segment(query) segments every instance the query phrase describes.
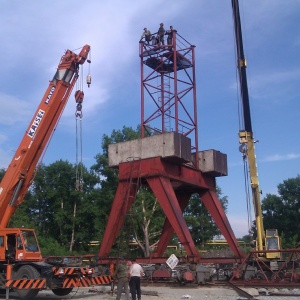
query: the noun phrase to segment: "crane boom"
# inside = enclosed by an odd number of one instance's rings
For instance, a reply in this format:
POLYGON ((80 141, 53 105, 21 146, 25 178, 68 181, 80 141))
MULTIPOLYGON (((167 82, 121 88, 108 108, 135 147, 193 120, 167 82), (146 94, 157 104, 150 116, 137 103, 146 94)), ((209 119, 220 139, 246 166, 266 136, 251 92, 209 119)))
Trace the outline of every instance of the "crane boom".
MULTIPOLYGON (((255 151, 255 141, 253 136, 248 89, 246 69, 247 67, 246 59, 244 54, 242 34, 238 0, 232 0, 232 5, 234 24, 236 45, 237 57, 237 64, 240 86, 240 92, 242 104, 243 122, 243 129, 239 131, 240 150, 248 160, 249 170, 251 183, 252 197, 254 209, 257 233, 256 246, 257 250, 268 250, 271 246, 267 244, 272 242, 274 249, 274 243, 278 237, 277 230, 267 230, 267 233, 272 231, 272 236, 266 236, 264 228, 261 205, 260 192, 255 151)), ((270 258, 274 258, 280 254, 276 253, 268 254, 270 258)), ((278 240, 276 249, 279 249, 279 240, 278 240)))
POLYGON ((37 164, 46 148, 51 136, 54 131, 78 77, 79 66, 83 64, 86 60, 90 50, 90 45, 85 45, 78 55, 68 49, 60 60, 56 73, 49 85, 28 127, 14 156, 5 173, 0 185, 0 228, 5 228, 18 205, 22 203, 24 197, 31 183, 37 164))
MULTIPOLYGON (((38 243, 34 230, 27 228, 7 228, 8 223, 18 205, 22 203, 24 197, 34 178, 38 165, 63 112, 69 97, 79 76, 79 68, 85 61, 90 62, 87 58, 90 50, 90 45, 85 45, 78 55, 68 49, 59 62, 57 70, 46 91, 31 121, 11 162, 8 167, 0 184, 0 265, 2 277, 1 287, 6 287, 7 291, 12 290, 16 291, 20 298, 33 299, 40 290, 51 289, 55 295, 66 296, 76 287, 97 285, 111 282, 111 278, 100 273, 94 269, 82 265, 78 266, 78 261, 82 261, 84 257, 73 260, 65 257, 43 258, 38 243)), ((84 95, 83 91, 78 90, 74 93, 77 106, 75 115, 81 114, 81 106, 84 95)), ((92 76, 88 75, 87 82, 90 86, 92 76)))

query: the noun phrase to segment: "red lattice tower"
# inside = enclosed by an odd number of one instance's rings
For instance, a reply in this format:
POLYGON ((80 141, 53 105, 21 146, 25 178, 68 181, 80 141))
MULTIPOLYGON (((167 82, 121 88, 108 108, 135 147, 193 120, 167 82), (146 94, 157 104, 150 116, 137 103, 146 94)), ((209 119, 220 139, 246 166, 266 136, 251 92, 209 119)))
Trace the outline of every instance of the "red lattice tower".
POLYGON ((192 152, 198 152, 197 110, 195 70, 195 46, 192 45, 179 35, 176 30, 172 30, 172 39, 166 39, 173 44, 168 45, 149 45, 140 41, 141 94, 141 120, 142 130, 141 134, 143 138, 147 131, 159 133, 177 132, 189 137, 192 142, 192 152))

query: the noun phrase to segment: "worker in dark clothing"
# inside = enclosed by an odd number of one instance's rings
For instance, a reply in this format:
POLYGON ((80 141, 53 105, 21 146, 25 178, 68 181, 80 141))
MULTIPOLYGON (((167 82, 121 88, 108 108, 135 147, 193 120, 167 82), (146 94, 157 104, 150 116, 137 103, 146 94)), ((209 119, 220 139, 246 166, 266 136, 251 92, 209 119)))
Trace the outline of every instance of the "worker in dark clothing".
POLYGON ((170 29, 166 31, 167 39, 167 45, 172 45, 173 31, 173 26, 170 26, 170 29))
POLYGON ((152 45, 154 46, 158 44, 158 38, 154 36, 152 36, 151 42, 151 46, 152 45))
POLYGON ((160 23, 160 26, 158 30, 157 36, 159 40, 159 46, 160 44, 164 45, 164 37, 165 33, 164 24, 162 23, 160 23))
POLYGON ((124 287, 126 298, 126 300, 128 300, 130 299, 129 294, 129 272, 126 261, 122 258, 120 258, 118 263, 112 276, 112 277, 115 281, 116 278, 118 280, 117 287, 117 293, 116 300, 121 300, 122 290, 124 287))

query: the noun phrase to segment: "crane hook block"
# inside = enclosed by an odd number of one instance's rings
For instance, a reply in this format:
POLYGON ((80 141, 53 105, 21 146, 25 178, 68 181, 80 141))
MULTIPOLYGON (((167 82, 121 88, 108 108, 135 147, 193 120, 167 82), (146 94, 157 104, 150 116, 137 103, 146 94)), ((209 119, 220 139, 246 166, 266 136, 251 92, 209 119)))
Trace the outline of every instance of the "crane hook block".
POLYGON ((84 93, 83 91, 77 90, 75 93, 75 97, 76 103, 82 103, 84 98, 84 93))
POLYGON ((239 151, 244 154, 247 152, 247 145, 244 143, 239 146, 239 151))
POLYGON ((90 87, 91 81, 91 75, 89 75, 91 74, 87 75, 87 83, 88 87, 90 87))

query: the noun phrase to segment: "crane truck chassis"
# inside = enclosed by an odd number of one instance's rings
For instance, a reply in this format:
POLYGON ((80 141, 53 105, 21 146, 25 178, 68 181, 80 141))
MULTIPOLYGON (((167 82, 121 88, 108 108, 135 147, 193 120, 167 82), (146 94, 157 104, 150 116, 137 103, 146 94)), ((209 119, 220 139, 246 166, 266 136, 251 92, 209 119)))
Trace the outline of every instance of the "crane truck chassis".
MULTIPOLYGON (((56 261, 46 260, 42 257, 34 229, 18 228, 7 228, 8 224, 17 207, 22 203, 25 195, 33 180, 40 159, 45 151, 75 84, 79 76, 79 68, 85 61, 90 62, 87 58, 90 50, 90 45, 85 45, 78 55, 68 49, 60 60, 57 70, 46 91, 27 129, 19 146, 0 183, 0 289, 12 290, 16 291, 21 298, 33 299, 41 289, 51 289, 55 295, 62 296, 68 295, 74 287, 85 287, 93 285, 108 284, 112 281, 110 276, 99 276, 95 269, 88 263, 75 265, 62 258, 56 261)), ((80 100, 76 99, 77 104, 81 105, 83 98, 83 91, 76 91, 77 95, 80 94, 80 100)))

